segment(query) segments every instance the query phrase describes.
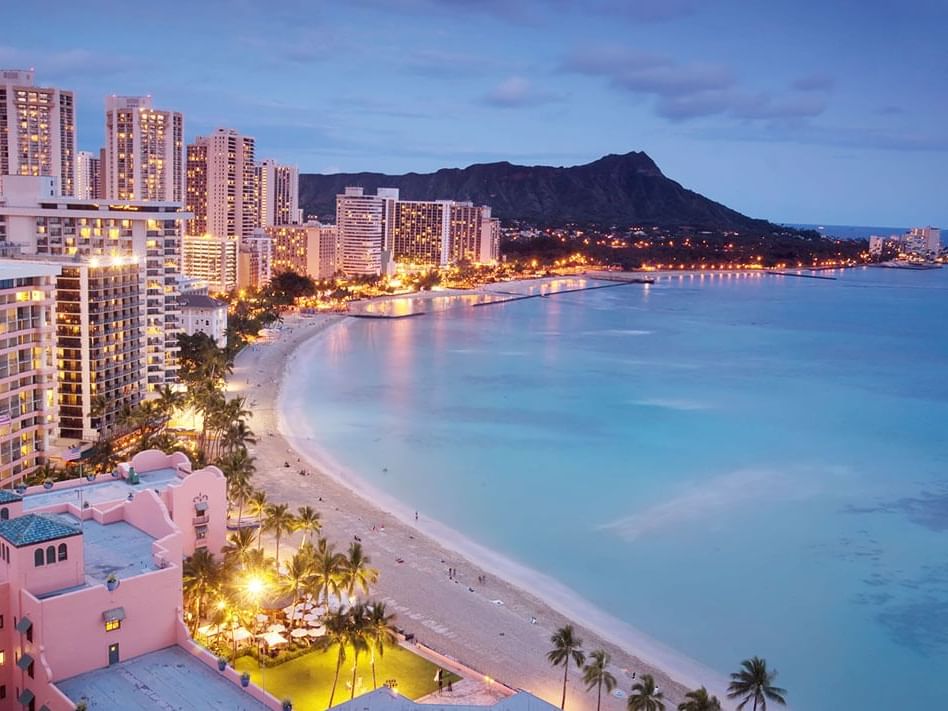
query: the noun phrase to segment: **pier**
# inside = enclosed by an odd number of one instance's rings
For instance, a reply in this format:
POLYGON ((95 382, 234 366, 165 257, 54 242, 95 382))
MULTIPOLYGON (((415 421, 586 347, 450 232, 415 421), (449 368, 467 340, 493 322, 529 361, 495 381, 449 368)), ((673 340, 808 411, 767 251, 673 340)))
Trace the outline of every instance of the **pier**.
POLYGON ((542 293, 530 294, 520 294, 513 292, 503 292, 497 291, 492 293, 507 295, 511 295, 511 298, 477 303, 473 307, 479 307, 537 298, 547 298, 563 294, 618 287, 633 284, 649 284, 654 283, 654 279, 637 278, 633 279, 617 279, 594 277, 583 277, 591 280, 606 281, 610 283, 542 293))
POLYGON ((773 271, 769 270, 764 273, 771 275, 804 278, 824 280, 837 280, 837 277, 825 276, 813 274, 808 274, 797 272, 773 271))

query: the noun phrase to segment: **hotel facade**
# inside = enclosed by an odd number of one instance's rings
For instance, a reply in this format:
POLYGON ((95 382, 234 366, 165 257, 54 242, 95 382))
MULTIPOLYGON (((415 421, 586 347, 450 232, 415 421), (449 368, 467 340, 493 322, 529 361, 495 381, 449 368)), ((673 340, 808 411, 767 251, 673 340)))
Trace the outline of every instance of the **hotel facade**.
POLYGON ((277 273, 289 271, 308 276, 316 280, 332 278, 336 272, 336 229, 334 225, 324 225, 314 220, 301 225, 292 225, 267 228, 265 233, 272 239, 273 251, 273 272, 277 273))
POLYGON ((96 203, 58 195, 52 178, 0 177, 0 228, 8 250, 15 250, 21 255, 36 255, 46 257, 109 260, 133 260, 137 262, 141 280, 140 293, 144 337, 142 360, 145 364, 147 389, 154 391, 177 381, 177 336, 180 331, 177 286, 181 271, 181 226, 187 215, 178 203, 150 203, 119 201, 96 203))
POLYGON ((393 273, 396 263, 407 268, 424 267, 445 267, 460 263, 495 263, 499 257, 500 222, 491 216, 491 207, 450 200, 426 201, 401 201, 398 189, 380 188, 375 196, 366 195, 361 187, 347 187, 342 195, 337 196, 337 267, 347 275, 376 275, 393 273))
POLYGON ((280 164, 273 160, 267 159, 257 164, 255 168, 258 226, 263 228, 282 225, 296 224, 302 221, 299 206, 299 171, 296 166, 280 164))
POLYGON ((58 182, 58 190, 67 197, 76 193, 76 138, 74 97, 72 91, 34 86, 34 70, 0 70, 0 175, 43 176, 54 177, 58 182))
POLYGON ((110 96, 106 99, 105 122, 106 192, 105 199, 126 201, 183 202, 185 189, 185 161, 183 115, 178 112, 154 109, 151 97, 110 96))

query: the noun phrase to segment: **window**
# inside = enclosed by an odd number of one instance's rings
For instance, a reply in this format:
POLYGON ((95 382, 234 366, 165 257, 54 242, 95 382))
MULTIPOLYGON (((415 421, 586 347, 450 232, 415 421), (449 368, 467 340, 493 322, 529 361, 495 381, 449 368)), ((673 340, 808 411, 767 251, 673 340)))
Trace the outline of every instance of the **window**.
POLYGON ((56 562, 56 551, 55 546, 50 546, 46 547, 46 552, 45 556, 47 565, 52 564, 56 562))
POLYGON ((105 629, 107 632, 117 630, 121 628, 121 620, 117 619, 107 620, 105 623, 105 629))
POLYGON ((4 507, 4 508, 0 509, 0 520, 8 520, 9 518, 9 512, 8 508, 4 507))
POLYGON ((37 548, 34 553, 34 566, 39 567, 44 565, 44 553, 42 548, 37 548))
POLYGON ((28 642, 32 642, 33 640, 32 625, 27 629, 26 634, 26 638, 28 642))
POLYGON ((0 699, 5 699, 6 697, 6 686, 4 685, 0 685, 0 699))
POLYGON ((63 543, 58 546, 58 560, 63 561, 67 560, 68 554, 68 549, 67 544, 63 543))
POLYGON ((5 651, 1 650, 0 651, 0 666, 3 666, 5 663, 5 651))

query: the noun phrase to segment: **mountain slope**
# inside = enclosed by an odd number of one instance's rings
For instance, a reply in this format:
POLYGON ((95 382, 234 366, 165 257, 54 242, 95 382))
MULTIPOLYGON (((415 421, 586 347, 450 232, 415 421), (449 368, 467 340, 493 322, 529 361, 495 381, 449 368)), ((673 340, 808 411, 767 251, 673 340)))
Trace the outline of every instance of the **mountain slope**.
POLYGON ((377 173, 336 174, 301 174, 300 179, 300 204, 307 215, 314 214, 325 220, 334 220, 336 196, 347 186, 362 186, 371 194, 379 187, 397 187, 406 200, 457 199, 492 206, 494 216, 507 220, 520 220, 547 225, 570 222, 627 225, 689 226, 748 231, 768 231, 772 226, 765 221, 752 219, 684 187, 664 175, 648 155, 642 152, 633 152, 623 155, 609 155, 588 164, 573 167, 521 166, 505 162, 472 165, 462 169, 442 169, 430 174, 411 173, 397 176, 377 173))

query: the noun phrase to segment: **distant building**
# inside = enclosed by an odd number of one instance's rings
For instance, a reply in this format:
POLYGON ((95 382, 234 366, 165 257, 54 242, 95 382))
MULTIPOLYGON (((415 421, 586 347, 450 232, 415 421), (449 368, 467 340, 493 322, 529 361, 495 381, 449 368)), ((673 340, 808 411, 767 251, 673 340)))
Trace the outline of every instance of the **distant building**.
POLYGON ((397 189, 380 188, 375 196, 366 196, 362 188, 350 187, 337 200, 337 267, 346 274, 380 274, 391 273, 394 262, 407 267, 445 267, 460 263, 492 263, 498 260, 500 230, 498 221, 491 217, 491 207, 450 200, 422 201, 401 200, 397 189))
POLYGON ((254 139, 230 129, 218 128, 211 135, 196 138, 194 143, 188 146, 187 171, 188 175, 187 208, 193 215, 187 226, 187 234, 191 236, 211 235, 215 237, 237 239, 251 236, 256 225, 256 179, 254 159, 254 139))
POLYGON ((267 228, 266 233, 271 237, 273 246, 273 273, 289 271, 308 276, 316 280, 332 278, 336 272, 336 229, 334 225, 324 225, 314 221, 310 221, 305 224, 267 228))
POLYGON ((882 254, 885 244, 886 237, 873 235, 869 237, 869 254, 873 256, 879 256, 882 254))
POLYGON ((942 247, 941 242, 940 229, 929 226, 925 227, 916 227, 912 228, 901 237, 900 243, 903 251, 910 254, 923 257, 934 257, 940 254, 942 247))
POLYGON ((283 165, 271 160, 264 160, 256 165, 256 179, 258 227, 265 227, 294 224, 301 222, 301 212, 299 208, 299 169, 295 166, 283 165))
POLYGON ((101 166, 99 154, 83 151, 79 151, 77 155, 76 184, 76 196, 83 199, 99 199, 103 196, 99 192, 102 183, 101 176, 101 166))
POLYGON ((390 273, 392 269, 391 253, 384 249, 387 231, 394 222, 394 210, 399 198, 399 190, 392 188, 379 188, 375 196, 365 195, 362 187, 346 187, 344 193, 336 198, 336 219, 337 237, 336 260, 338 269, 347 275, 379 275, 390 273))
POLYGON ((228 307, 227 303, 210 297, 206 295, 192 294, 185 294, 179 297, 179 302, 181 307, 183 331, 187 334, 192 336, 200 332, 211 338, 221 348, 225 348, 227 341, 226 336, 228 307))
POLYGON ((57 265, 0 259, 0 331, 9 336, 0 340, 0 381, 6 383, 0 396, 0 488, 8 487, 34 472, 45 456, 56 431, 56 340, 54 314, 56 279, 61 270, 57 265))
POLYGON ((185 236, 182 241, 183 263, 183 273, 187 276, 199 279, 207 284, 211 292, 221 294, 229 292, 237 287, 238 273, 238 240, 233 238, 204 235, 202 236, 185 236))
POLYGON ((105 145, 106 198, 113 200, 172 202, 183 203, 185 196, 185 159, 183 115, 179 112, 154 109, 151 97, 110 96, 106 100, 105 145))
POLYGON ((74 96, 72 92, 55 88, 45 88, 34 86, 34 70, 0 70, 0 175, 47 176, 56 178, 58 194, 70 196, 75 194, 76 138, 74 96))
POLYGON ((36 255, 60 258, 96 258, 104 260, 119 256, 125 259, 133 257, 141 264, 140 306, 146 337, 141 343, 144 350, 139 359, 146 365, 148 389, 153 391, 177 380, 179 313, 177 305, 177 285, 181 269, 181 224, 186 216, 179 203, 114 201, 92 203, 85 199, 59 196, 54 178, 37 177, 3 176, 0 180, 0 236, 9 249, 18 249, 21 255, 36 255))
POLYGON ((260 289, 269 284, 272 273, 273 247, 273 240, 263 229, 257 228, 252 237, 241 240, 238 258, 238 288, 245 288, 260 289))

